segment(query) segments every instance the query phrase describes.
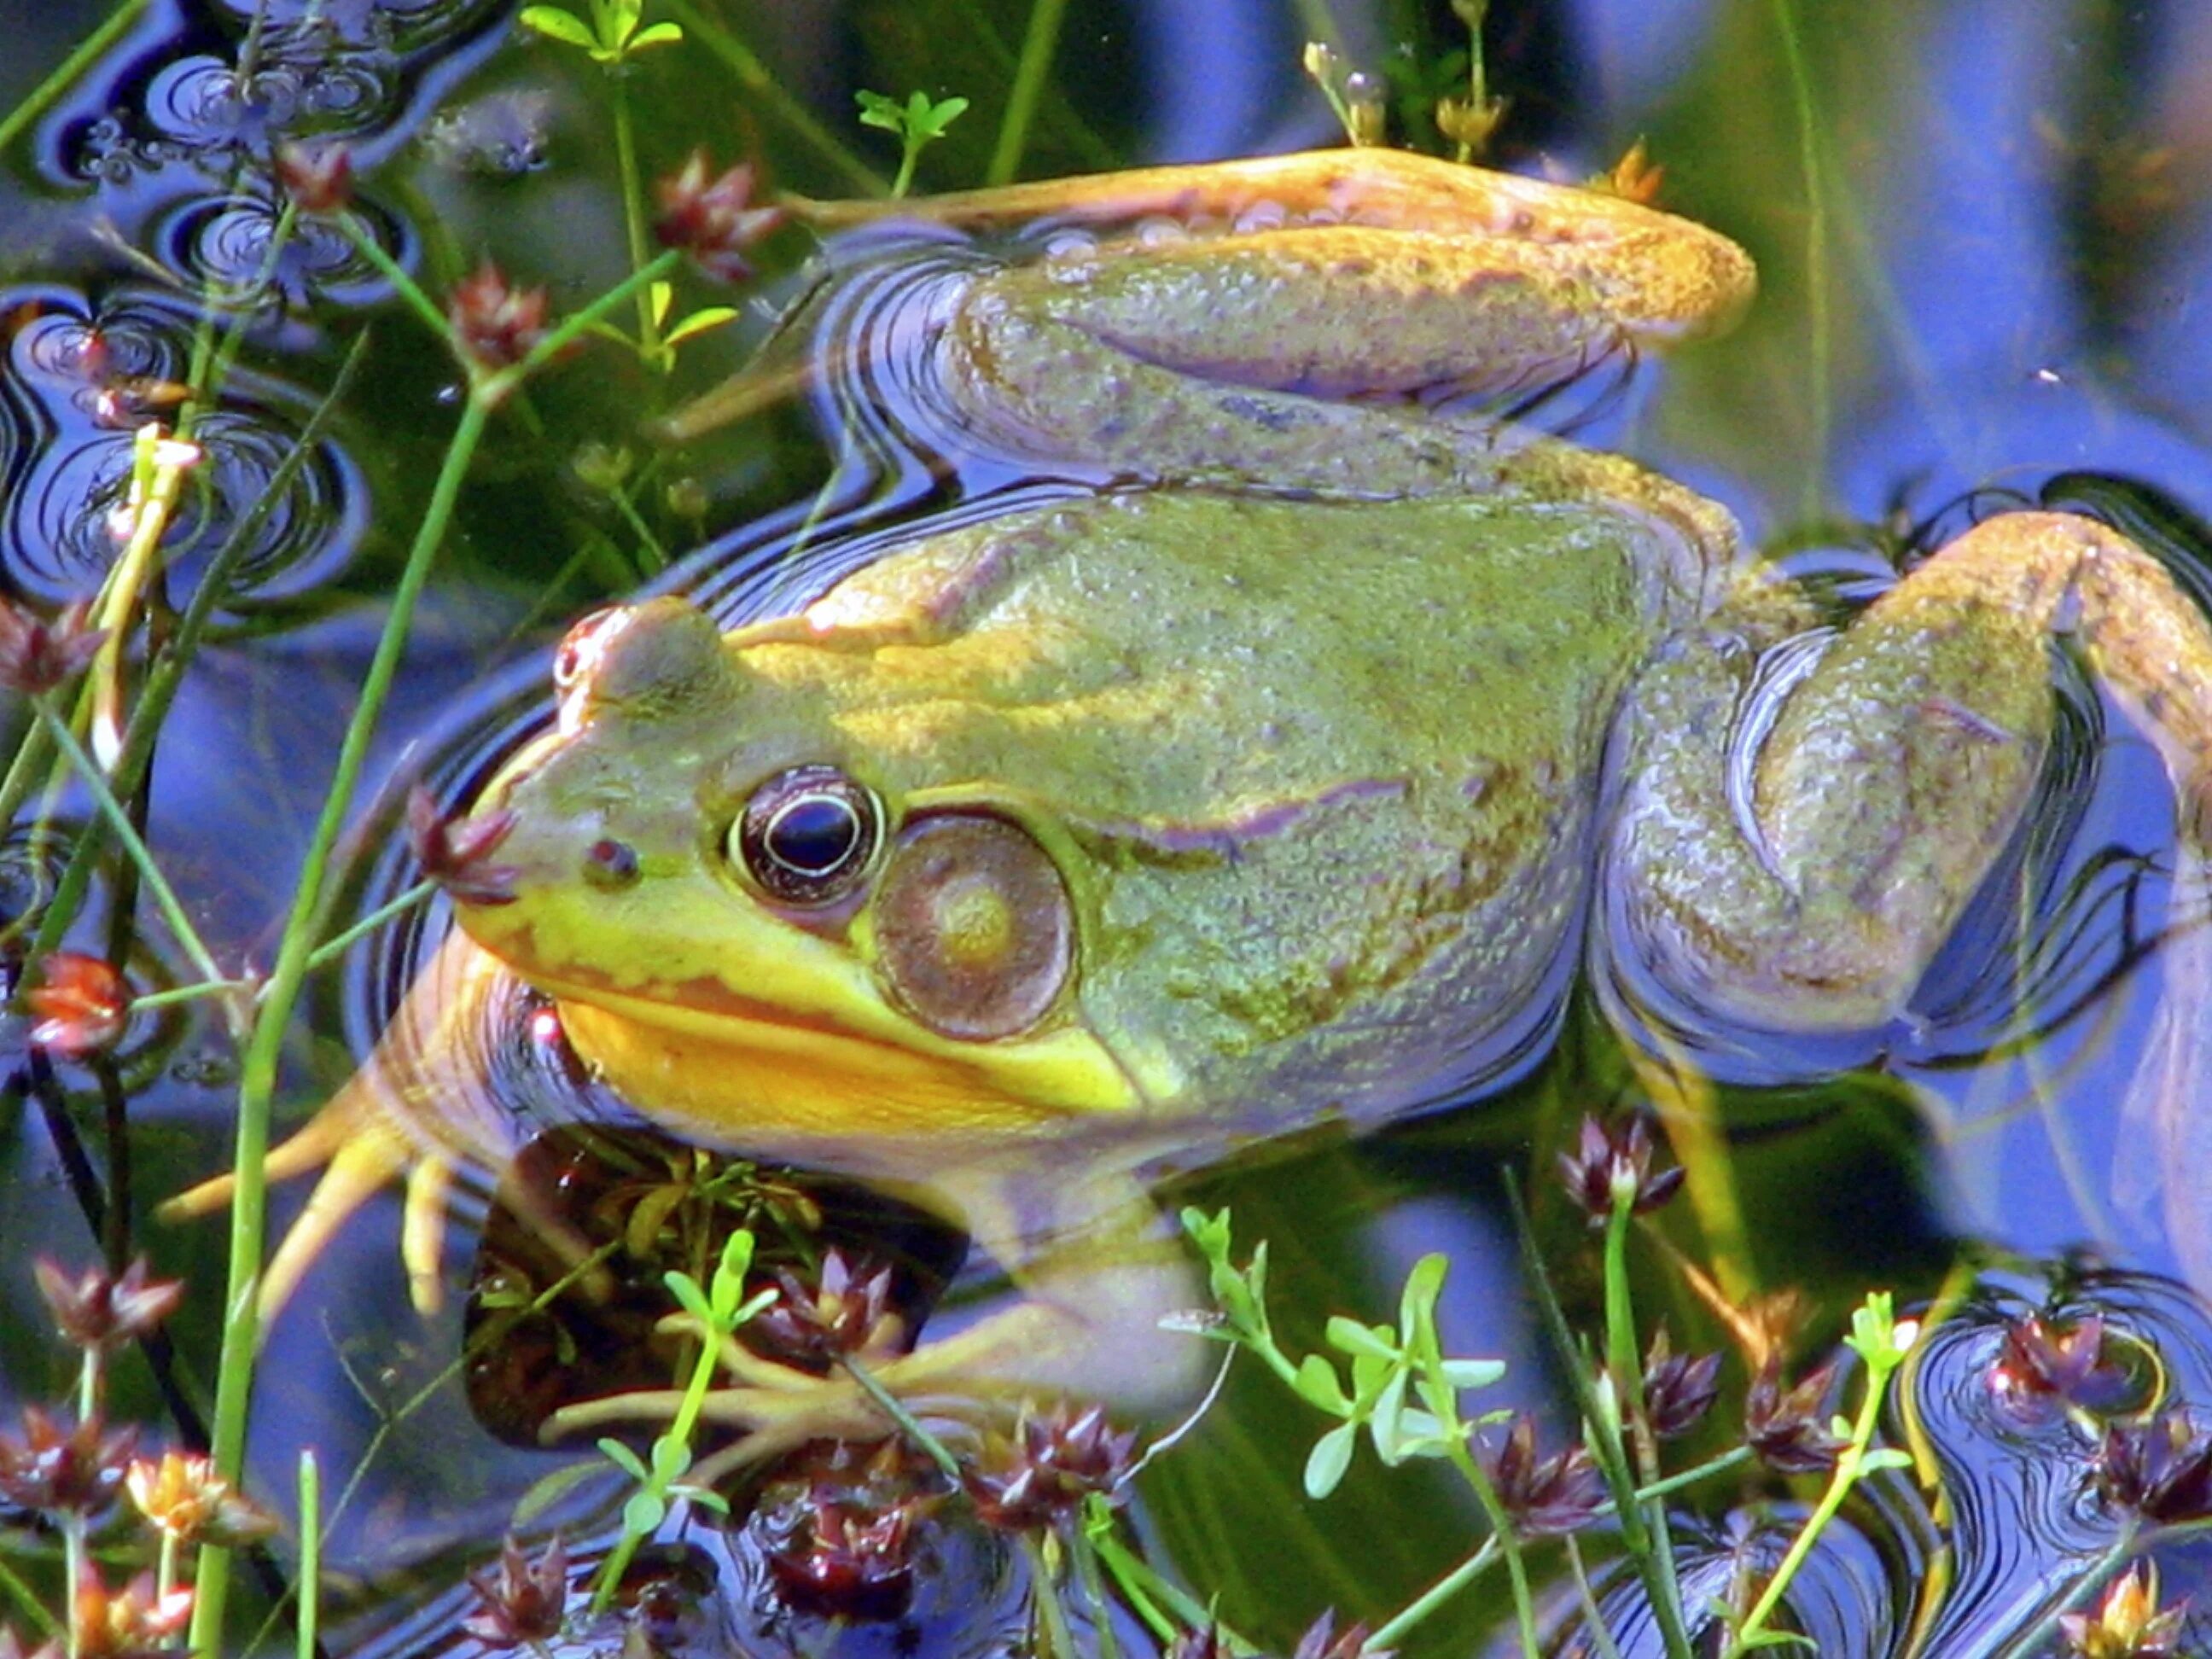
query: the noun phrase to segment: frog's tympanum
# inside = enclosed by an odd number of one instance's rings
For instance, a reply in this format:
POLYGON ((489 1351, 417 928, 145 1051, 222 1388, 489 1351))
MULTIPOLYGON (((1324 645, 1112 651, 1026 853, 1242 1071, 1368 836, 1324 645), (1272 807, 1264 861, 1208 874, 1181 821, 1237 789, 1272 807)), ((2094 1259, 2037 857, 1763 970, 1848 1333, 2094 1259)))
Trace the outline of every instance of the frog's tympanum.
MULTIPOLYGON (((1332 1116, 1368 1125, 1477 1085, 1545 1037, 1577 951, 1628 954, 1697 1006, 1758 1030, 1860 1030, 1895 1018, 2023 813, 2051 731, 2051 641, 2062 635, 2142 721, 2191 796, 2212 757, 2212 631, 2152 557, 2094 521, 2029 512, 1986 520, 1825 638, 1807 602, 1745 555, 1728 514, 1663 477, 1486 414, 1613 354, 1705 333, 1740 313, 1754 286, 1747 256, 1711 230, 1609 197, 1369 149, 1134 173, 904 204, 899 210, 976 227, 1054 215, 1091 227, 1018 264, 977 267, 918 350, 936 402, 980 447, 1102 468, 1112 487, 913 538, 788 617, 723 633, 689 604, 665 599, 600 613, 562 647, 558 725, 511 762, 475 809, 513 812, 514 902, 458 906, 470 939, 556 1001, 575 1051, 643 1114, 680 1135, 902 1188, 967 1226, 1019 1287, 1013 1307, 879 1366, 883 1383, 926 1405, 1071 1391, 1156 1410, 1183 1395, 1202 1350, 1158 1318, 1198 1299, 1140 1194, 1146 1179, 1332 1116)), ((762 1370, 718 1402, 769 1444, 871 1422, 851 1384, 762 1370)))

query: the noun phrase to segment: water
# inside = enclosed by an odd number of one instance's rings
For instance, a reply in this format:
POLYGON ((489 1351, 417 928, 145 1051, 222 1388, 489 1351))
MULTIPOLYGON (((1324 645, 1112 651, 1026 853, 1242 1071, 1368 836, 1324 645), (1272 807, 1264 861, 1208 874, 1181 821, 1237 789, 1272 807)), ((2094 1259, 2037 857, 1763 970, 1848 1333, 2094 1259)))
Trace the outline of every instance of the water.
MULTIPOLYGON (((272 138, 344 138, 379 245, 440 292, 489 252, 571 307, 628 266, 605 79, 574 53, 513 34, 505 10, 482 3, 270 8, 252 78, 234 70, 252 13, 243 3, 164 0, 8 150, 0 173, 0 585, 43 608, 88 592, 113 558, 132 429, 173 412, 202 314, 247 323, 163 565, 161 603, 190 603, 218 546, 264 504, 164 727, 148 831, 219 963, 266 967, 375 626, 450 430, 459 376, 356 253, 309 226, 261 273, 282 199, 267 173, 272 138), (342 398, 316 412, 368 323, 370 344, 342 398)), ((1762 267, 1762 297, 1742 328, 1586 404, 1539 417, 1572 422, 1577 440, 1625 449, 1734 509, 1756 538, 1863 599, 1888 568, 1861 526, 1890 532, 1890 551, 1925 552, 1999 495, 2046 491, 2124 518, 2212 512, 2203 275, 2212 261, 2212 4, 1912 0, 1881 8, 1801 3, 1796 88, 1772 0, 1497 4, 1490 30, 1505 162, 1571 179, 1600 170, 1640 133, 1667 167, 1666 203, 1727 231, 1762 267)), ((2084 1441, 2065 1427, 1992 1422, 1985 1379, 2000 1316, 2031 1306, 2099 1310, 2163 1355, 2174 1398, 2201 1401, 2208 1330, 2199 1304, 2166 1274, 2206 1283, 2196 1121, 2127 1109, 2138 1056, 2166 1038, 2158 994, 2186 958, 2172 945, 2171 804, 2154 759, 2118 712, 2076 684, 2045 820, 1916 1005, 1920 1018, 1837 1052, 1719 1066, 1733 1178, 1758 1283, 1797 1288, 1809 1308, 1806 1352, 1872 1285, 1909 1303, 1971 1285, 1914 1374, 1899 1431, 1916 1427, 1942 1471, 1943 1504, 1894 1477, 1818 1557, 1796 1604, 1824 1653, 1998 1651, 2111 1534, 2089 1491, 2084 1441)), ((398 833, 398 787, 464 799, 544 714, 548 646, 589 606, 644 586, 679 586, 727 620, 788 608, 899 538, 896 520, 923 510, 972 517, 1096 481, 945 464, 885 424, 910 389, 836 377, 810 399, 671 450, 641 434, 640 412, 678 406, 744 362, 807 249, 787 233, 763 255, 769 279, 734 298, 687 277, 671 314, 729 301, 736 320, 687 343, 666 380, 612 343, 596 343, 503 412, 461 498, 345 847, 349 905, 362 908, 409 876, 398 833), (574 464, 588 443, 628 450, 631 503, 651 542, 574 464)), ((472 1314, 457 1301, 425 1323, 407 1306, 394 1209, 372 1205, 271 1333, 249 1449, 254 1488, 286 1510, 297 1450, 313 1444, 326 1483, 360 1471, 325 1559, 345 1581, 329 1595, 339 1647, 465 1650, 462 1571, 483 1566, 518 1498, 562 1460, 487 1431, 452 1367, 472 1314)), ((1595 1259, 1550 1182, 1552 1157, 1583 1112, 1635 1088, 1590 1008, 1571 1006, 1551 1063, 1480 1109, 1425 1118, 1376 1140, 1321 1132, 1249 1166, 1211 1173, 1175 1196, 1234 1208, 1240 1237, 1270 1241, 1285 1341, 1310 1346, 1331 1310, 1383 1318, 1421 1253, 1454 1261, 1442 1317, 1453 1351, 1504 1355, 1500 1398, 1565 1422, 1563 1380, 1532 1317, 1502 1186, 1510 1170, 1528 1193, 1548 1266, 1578 1314, 1595 1307, 1595 1259)), ((755 155, 784 187, 822 197, 896 159, 849 118, 854 88, 974 97, 976 106, 922 158, 922 188, 971 185, 984 175, 1027 9, 1016 3, 702 9, 771 67, 767 91, 687 12, 693 39, 642 56, 627 77, 648 173, 704 139, 725 160, 755 155)), ((1149 1545, 1239 1628, 1285 1649, 1322 1605, 1387 1618, 1468 1549, 1480 1529, 1457 1486, 1419 1469, 1383 1473, 1364 1455, 1324 1505, 1299 1497, 1299 1468, 1322 1423, 1255 1365, 1185 1446, 1146 1475, 1139 1514, 1149 1545)), ((1334 142, 1325 109, 1296 70, 1309 7, 1075 4, 1024 165, 1025 176, 1334 142)), ((214 1224, 155 1224, 150 1205, 185 1181, 222 1166, 235 1100, 235 1049, 204 1004, 139 1018, 118 1055, 130 1134, 104 1141, 101 1079, 64 1064, 54 1080, 105 1182, 119 1182, 133 1243, 193 1287, 177 1351, 188 1395, 214 1375, 223 1244, 214 1224)), ((671 1577, 692 1650, 1000 1651, 1024 1626, 1030 1574, 1018 1550, 959 1525, 930 1528, 907 1620, 859 1626, 780 1611, 768 1584, 776 1504, 749 1531, 696 1528, 671 1577)), ((99 1249, 52 1116, 24 1108, 8 1140, 0 1209, 0 1377, 21 1399, 66 1386, 74 1362, 48 1336, 27 1261, 99 1249)), ((434 908, 316 982, 288 1060, 284 1118, 297 1122, 349 1072, 446 923, 434 908)), ((1336 4, 1345 51, 1408 90, 1462 38, 1445 6, 1336 4)), ((99 8, 23 6, 0 61, 0 109, 12 107, 98 20, 99 8)), ((35 836, 34 790, 0 863, 10 914, 57 878, 88 803, 72 793, 35 836)), ((1759 1481, 1708 1492, 1686 1558, 1772 1551, 1759 1481)), ((1457 1602, 1415 1639, 1419 1651, 1510 1650, 1510 1618, 1491 1585, 1457 1602)), ((503 1103, 556 1055, 513 999, 483 1014, 503 1103)), ((839 332, 884 341, 864 362, 892 372, 913 289, 852 283, 839 332)), ((605 1481, 548 1497, 523 1529, 604 1538, 613 1504, 605 1481)), ((1719 1340, 1682 1282, 1646 1251, 1645 1308, 1719 1340)), ((193 970, 158 924, 125 957, 142 986, 180 982, 193 970)), ((1656 1652, 1618 1569, 1600 1569, 1625 1643, 1656 1652)), ((156 1402, 135 1361, 119 1367, 118 1411, 152 1415, 156 1402)), ((103 951, 111 879, 70 935, 75 949, 103 951)), ((2175 1587, 2202 1571, 2195 1547, 2164 1552, 2175 1587)), ((1699 1230, 1679 1204, 1668 1235, 1693 1257, 1699 1230)), ((495 1194, 474 1182, 458 1206, 472 1222, 495 1194)))

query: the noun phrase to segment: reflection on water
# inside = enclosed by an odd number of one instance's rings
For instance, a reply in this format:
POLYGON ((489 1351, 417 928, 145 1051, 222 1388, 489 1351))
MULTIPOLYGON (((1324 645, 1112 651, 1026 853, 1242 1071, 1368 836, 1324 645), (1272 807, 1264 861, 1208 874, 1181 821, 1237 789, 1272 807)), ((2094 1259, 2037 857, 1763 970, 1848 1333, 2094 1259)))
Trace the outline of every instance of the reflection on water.
MULTIPOLYGON (((218 550, 243 538, 218 611, 231 631, 196 672, 152 789, 158 849, 226 962, 264 963, 336 734, 362 678, 350 594, 376 594, 422 506, 456 375, 410 326, 376 270, 325 222, 293 226, 272 259, 284 198, 270 179, 276 140, 346 138, 362 176, 358 207, 377 245, 437 289, 484 250, 558 285, 556 306, 593 291, 623 263, 622 210, 612 186, 605 82, 542 43, 507 43, 506 8, 446 0, 255 6, 242 0, 167 0, 14 144, 0 179, 0 583, 46 609, 90 592, 116 559, 134 430, 174 416, 211 343, 207 315, 245 329, 239 362, 198 426, 206 453, 167 541, 161 604, 182 607, 218 550), (365 313, 379 364, 311 443, 302 440, 365 313)), ((2211 7, 1806 3, 1495 4, 1492 81, 1519 106, 1505 130, 1509 160, 1570 177, 1602 167, 1647 131, 1668 169, 1669 200, 1743 238, 1761 259, 1765 294, 1735 338, 1569 412, 1577 436, 1685 476, 1770 534, 1849 602, 1962 528, 2002 490, 2098 512, 2187 569, 2210 507, 2200 305, 2212 261, 2211 7), (1810 109, 1796 104, 1773 19, 1794 9, 1809 69, 1810 109)), ((2211 1114, 2197 1109, 2204 896, 2175 877, 2169 793, 2122 713, 2064 678, 2060 734, 2035 821, 1915 999, 1915 1018, 1870 1038, 1771 1055, 1734 1046, 1694 1008, 1664 1010, 1660 1029, 1729 1084, 1735 1170, 1765 1284, 1802 1286, 1824 1320, 1870 1282, 1934 1295, 1952 1255, 2002 1264, 1949 1314, 1917 1361, 1893 1427, 1938 1484, 1891 1475, 1818 1551, 1791 1607, 1825 1655, 1998 1651, 2114 1534, 2091 1469, 2095 1444, 2064 1413, 2033 1421, 1989 1389, 2008 1321, 2099 1315, 2130 1352, 2155 1353, 2160 1399, 2212 1401, 2212 1336, 2198 1304, 2160 1272, 2212 1279, 2211 1114), (2052 1272, 2024 1265, 2087 1243, 2110 1266, 2052 1272), (1873 1066, 1851 1086, 1781 1088, 1833 1066, 1873 1066)), ((906 514, 953 525, 1089 489, 961 454, 960 420, 910 374, 950 289, 977 257, 937 233, 884 230, 776 289, 777 325, 757 313, 687 347, 675 387, 603 343, 503 416, 437 603, 445 618, 410 666, 416 702, 379 751, 379 777, 417 777, 465 801, 544 715, 543 657, 502 637, 529 616, 532 642, 592 603, 633 590, 650 569, 629 518, 665 552, 701 550, 652 584, 698 598, 724 623, 789 611, 911 534, 906 514), (823 441, 774 411, 668 449, 640 434, 640 416, 679 413, 766 335, 823 441), (567 464, 586 438, 635 452, 620 504, 578 483, 567 464), (847 354, 822 374, 804 370, 812 340, 847 354), (458 696, 473 659, 506 665, 458 696)), ((286 1490, 303 1443, 365 1485, 328 1541, 331 1559, 364 1575, 380 1651, 463 1649, 457 1572, 481 1564, 544 1455, 490 1441, 447 1367, 465 1316, 421 1324, 392 1265, 388 1216, 347 1239, 272 1337, 253 1457, 264 1488, 286 1490)), ((1566 1050, 1544 1072, 1480 1112, 1418 1127, 1379 1149, 1304 1148, 1298 1158, 1209 1178, 1242 1231, 1279 1241, 1278 1292, 1309 1316, 1385 1310, 1407 1258, 1447 1242, 1462 1260, 1446 1311, 1461 1350, 1534 1348, 1500 1218, 1502 1164, 1540 1182, 1577 1115, 1629 1089, 1611 1042, 1571 1018, 1566 1050)), ((1162 1556, 1243 1626, 1285 1644, 1323 1601, 1380 1616, 1465 1551, 1473 1519, 1440 1500, 1422 1525, 1364 1462, 1324 1507, 1297 1500, 1298 1468, 1315 1425, 1255 1381, 1239 1376, 1201 1438, 1146 1489, 1162 1556)), ((1080 50, 1152 64, 1157 81, 1049 100, 1027 157, 1030 173, 1328 141, 1294 47, 1318 8, 1077 4, 1060 69, 1072 84, 1080 50)), ((1025 7, 697 9, 811 88, 823 124, 856 149, 849 85, 976 95, 979 106, 923 167, 933 185, 981 178, 1025 7)), ((819 1651, 822 1615, 789 1610, 793 1536, 817 1500, 805 1470, 741 1525, 668 1544, 671 1641, 819 1651)), ((828 196, 851 187, 757 82, 696 42, 639 62, 627 81, 648 172, 699 140, 758 149, 781 183, 828 196)), ((843 1638, 889 1650, 1002 1651, 1022 1638, 1031 1581, 1018 1551, 969 1527, 933 1522, 891 1621, 843 1638)), ((228 1049, 211 1020, 146 1019, 119 1056, 160 1172, 137 1175, 137 1206, 226 1154, 228 1049)), ((330 981, 292 1104, 304 1112, 366 1049, 444 932, 441 910, 380 934, 330 981)), ((476 1010, 502 1138, 525 1139, 537 1115, 598 1116, 518 992, 476 1010)), ((61 1188, 55 1136, 25 1114, 11 1141, 0 1255, 88 1257, 95 1247, 61 1188)), ((1795 1511, 1757 1486, 1705 1500, 1678 1540, 1688 1585, 1717 1588, 1776 1553, 1795 1511)), ((1349 49, 1417 80, 1450 46, 1449 20, 1334 5, 1349 49)), ((62 878, 76 811, 32 832, 37 788, 0 854, 0 903, 31 914, 62 878)), ((405 886, 395 799, 361 819, 347 902, 359 911, 405 886)), ((53 1362, 20 1271, 6 1285, 8 1394, 41 1395, 53 1362)), ((202 1319, 223 1279, 212 1230, 140 1236, 191 1279, 202 1319)), ((1657 1652, 1629 1577, 1601 1567, 1595 1589, 1625 1652, 1657 1652)), ((46 21, 37 63, 0 63, 0 99, 21 95, 96 20, 46 21)), ((1492 1604, 1465 1607, 1424 1638, 1439 1650, 1510 1649, 1492 1604)), ((551 1504, 573 1535, 611 1528, 605 1484, 551 1504)), ((568 1360, 575 1332, 505 1351, 537 1383, 568 1360)), ((158 929, 130 960, 143 988, 179 977, 158 929)), ((1521 1402, 1559 1407, 1541 1362, 1513 1374, 1521 1402)), ((96 1119, 99 1079, 66 1066, 59 1082, 96 1119)), ((497 1212, 486 1177, 459 1207, 471 1232, 497 1212)), ((1573 1296, 1583 1268, 1563 1230, 1554 1267, 1573 1296)), ((2203 1565, 2181 1547, 2163 1551, 2177 1587, 2203 1565)), ((1570 1649, 1574 1602, 1548 1605, 1570 1649)), ((102 949, 98 909, 75 933, 102 949)))

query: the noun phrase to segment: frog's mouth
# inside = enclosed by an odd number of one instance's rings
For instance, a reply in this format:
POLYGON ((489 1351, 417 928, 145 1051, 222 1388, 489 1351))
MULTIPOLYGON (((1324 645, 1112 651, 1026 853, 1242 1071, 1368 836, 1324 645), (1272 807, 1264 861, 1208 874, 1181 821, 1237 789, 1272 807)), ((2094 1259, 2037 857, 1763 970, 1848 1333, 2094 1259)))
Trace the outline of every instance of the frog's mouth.
POLYGON ((1096 1036, 1071 1021, 1017 1042, 964 1043, 939 1036, 872 999, 857 1008, 866 1026, 829 1011, 746 995, 709 976, 629 988, 592 969, 570 965, 550 973, 532 965, 523 975, 556 1000, 568 1039, 582 1059, 647 1118, 690 1137, 753 1152, 862 1139, 988 1139, 1019 1134, 1054 1119, 1128 1112, 1142 1104, 1141 1091, 1096 1036))

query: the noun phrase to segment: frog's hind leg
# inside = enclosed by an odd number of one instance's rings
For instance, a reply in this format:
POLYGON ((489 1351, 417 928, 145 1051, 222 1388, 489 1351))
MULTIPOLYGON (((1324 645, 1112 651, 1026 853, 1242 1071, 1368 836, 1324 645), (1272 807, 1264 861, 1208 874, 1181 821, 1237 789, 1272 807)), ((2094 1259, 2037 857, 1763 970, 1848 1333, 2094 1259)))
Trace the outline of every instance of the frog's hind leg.
POLYGON ((1832 638, 1771 652, 1808 620, 1779 587, 1754 587, 1648 670, 1624 712, 1620 806, 1613 822, 1600 948, 1643 962, 1696 1006, 1759 1026, 1798 1030, 1871 1029, 1899 1015, 2025 811, 2052 726, 2049 642, 2065 636, 2157 744, 2174 781, 2190 842, 2199 845, 2212 782, 2212 626, 2154 558, 2109 527, 2075 515, 2025 513, 1989 520, 1917 568, 1832 638))

